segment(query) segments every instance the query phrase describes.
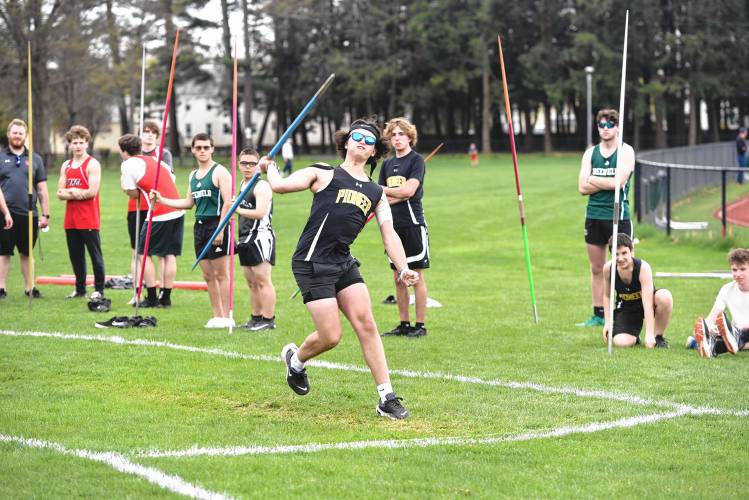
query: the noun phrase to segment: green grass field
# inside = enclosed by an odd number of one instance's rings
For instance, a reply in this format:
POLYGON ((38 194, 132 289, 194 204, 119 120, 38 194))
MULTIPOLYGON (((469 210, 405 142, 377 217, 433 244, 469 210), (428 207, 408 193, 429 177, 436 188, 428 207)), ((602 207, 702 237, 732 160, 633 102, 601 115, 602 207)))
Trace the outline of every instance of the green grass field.
MULTIPOLYGON (((339 346, 308 368, 312 391, 299 398, 286 386, 279 350, 287 341, 301 342, 313 326, 300 299, 288 300, 296 287, 288 264, 311 203, 309 193, 276 196, 274 219, 278 248, 274 277, 278 298, 276 330, 256 334, 202 329, 211 312, 205 292, 174 291, 172 309, 153 311, 160 323, 156 329, 100 330, 93 323, 114 315, 130 315, 128 291, 108 291, 115 308, 108 314, 90 313, 83 302, 64 300, 73 287, 41 286, 44 297, 29 307, 14 257, 7 298, 0 303, 0 497, 244 497, 391 498, 422 497, 646 497, 743 498, 747 439, 746 354, 704 360, 682 347, 696 316, 707 313, 722 282, 718 280, 658 280, 675 295, 675 312, 668 332, 671 350, 619 349, 609 358, 599 330, 573 326, 590 315, 589 276, 582 233, 585 201, 576 191, 579 156, 522 156, 520 163, 540 321, 533 324, 510 156, 484 156, 478 169, 470 169, 466 157, 443 155, 430 160, 425 186, 425 207, 430 229, 432 267, 427 274, 430 295, 445 306, 428 312, 429 336, 420 339, 384 338, 394 387, 414 416, 398 423, 375 417, 376 391, 350 327, 339 346)), ((637 254, 659 271, 708 271, 728 269, 722 245, 669 240, 659 231, 642 227, 637 254)), ((365 229, 353 248, 372 295, 374 314, 382 331, 397 324, 397 309, 380 303, 392 291, 391 276, 375 224, 365 229)), ((119 191, 118 171, 105 172, 102 194, 104 252, 108 274, 127 274, 130 253, 125 222, 126 197, 119 191)), ((71 274, 62 226, 64 204, 52 201, 52 231, 42 235, 43 260, 37 252, 37 275, 71 274)), ((202 280, 192 266, 192 218, 189 214, 178 280, 202 280)), ((236 281, 236 317, 243 322, 249 314, 247 285, 236 281)), ((179 170, 178 184, 183 193, 188 170, 179 170)), ((52 193, 57 174, 49 175, 52 193)))

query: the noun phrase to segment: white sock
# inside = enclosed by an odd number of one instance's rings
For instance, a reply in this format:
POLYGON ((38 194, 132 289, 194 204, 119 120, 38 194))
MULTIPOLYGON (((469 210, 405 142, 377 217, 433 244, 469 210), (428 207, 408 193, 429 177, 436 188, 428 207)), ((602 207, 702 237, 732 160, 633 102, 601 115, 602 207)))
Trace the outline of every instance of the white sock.
POLYGON ((296 372, 300 372, 304 370, 304 363, 300 361, 297 355, 297 351, 296 353, 295 351, 291 358, 290 363, 291 368, 296 372))
POLYGON ((379 397, 381 402, 385 402, 385 398, 387 394, 393 393, 392 385, 391 385, 390 381, 377 385, 377 389, 379 397))

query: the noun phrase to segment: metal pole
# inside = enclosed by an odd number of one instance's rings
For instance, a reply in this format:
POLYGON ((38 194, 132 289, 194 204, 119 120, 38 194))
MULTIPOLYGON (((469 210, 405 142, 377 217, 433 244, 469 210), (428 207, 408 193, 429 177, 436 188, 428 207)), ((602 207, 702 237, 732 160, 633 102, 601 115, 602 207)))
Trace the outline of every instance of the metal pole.
POLYGON ((587 148, 591 147, 593 143, 592 134, 592 78, 594 71, 594 66, 586 66, 584 70, 586 74, 586 97, 587 121, 586 136, 587 148))
POLYGON ((671 167, 669 166, 666 170, 667 174, 666 177, 666 225, 667 235, 670 236, 671 234, 671 171, 671 167))
POLYGON ((726 183, 727 185, 726 176, 726 171, 722 169, 721 174, 721 210, 722 238, 725 239, 726 235, 727 222, 726 205, 726 183))
POLYGON ((635 182, 634 186, 635 194, 635 205, 636 217, 638 224, 641 222, 641 214, 642 210, 641 205, 642 192, 641 185, 641 174, 642 168, 639 162, 635 161, 635 182))

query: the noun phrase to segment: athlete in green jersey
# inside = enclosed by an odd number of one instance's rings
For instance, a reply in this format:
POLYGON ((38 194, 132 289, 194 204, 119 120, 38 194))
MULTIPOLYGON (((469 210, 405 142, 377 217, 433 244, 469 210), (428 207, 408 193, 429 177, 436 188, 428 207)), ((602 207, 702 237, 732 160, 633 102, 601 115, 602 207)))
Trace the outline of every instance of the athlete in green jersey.
POLYGON ((612 235, 615 180, 616 171, 619 170, 620 206, 618 232, 627 234, 633 238, 628 199, 629 180, 634 169, 635 156, 632 147, 626 144, 618 148, 619 124, 619 116, 617 111, 612 109, 603 109, 597 113, 597 128, 601 140, 599 144, 589 149, 584 153, 579 174, 578 187, 580 194, 589 196, 586 212, 585 231, 585 238, 591 271, 591 284, 593 316, 577 326, 604 326, 604 284, 603 267, 607 259, 607 244, 612 235))
MULTIPOLYGON (((195 253, 198 255, 230 208, 231 202, 231 177, 226 168, 214 162, 212 156, 214 149, 213 142, 210 136, 204 133, 193 136, 191 149, 199 167, 190 174, 189 189, 184 199, 165 199, 156 191, 152 191, 153 198, 159 203, 178 208, 188 209, 196 207, 196 220, 194 231, 195 253)), ((199 262, 202 271, 207 284, 213 316, 205 326, 209 328, 223 328, 233 326, 233 321, 229 316, 229 245, 233 243, 228 240, 227 228, 213 240, 213 246, 199 262)))

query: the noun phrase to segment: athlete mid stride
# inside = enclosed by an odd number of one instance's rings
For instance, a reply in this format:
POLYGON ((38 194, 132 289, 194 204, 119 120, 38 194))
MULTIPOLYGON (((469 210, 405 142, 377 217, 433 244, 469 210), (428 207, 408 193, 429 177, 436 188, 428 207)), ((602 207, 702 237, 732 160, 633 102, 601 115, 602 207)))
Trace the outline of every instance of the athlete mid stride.
POLYGON ((287 382, 294 392, 300 395, 308 395, 310 388, 305 367, 307 361, 335 347, 341 339, 342 331, 338 310, 343 312, 357 334, 363 354, 377 385, 379 399, 376 414, 394 419, 404 419, 410 415, 393 391, 383 346, 373 317, 369 292, 358 270, 358 262, 351 256, 349 248, 364 226, 369 214, 375 212, 386 253, 395 265, 400 280, 410 286, 418 281, 418 273, 408 268, 403 247, 393 228, 391 211, 381 186, 371 181, 364 169, 367 164, 373 166, 388 148, 376 123, 366 120, 355 120, 348 131, 339 130, 335 135, 337 150, 344 161, 337 169, 321 163, 299 170, 283 179, 275 164, 265 157, 258 163, 275 193, 286 193, 310 189, 313 193, 311 212, 292 259, 292 270, 316 329, 299 347, 292 343, 283 348, 281 355, 287 367, 287 382))

